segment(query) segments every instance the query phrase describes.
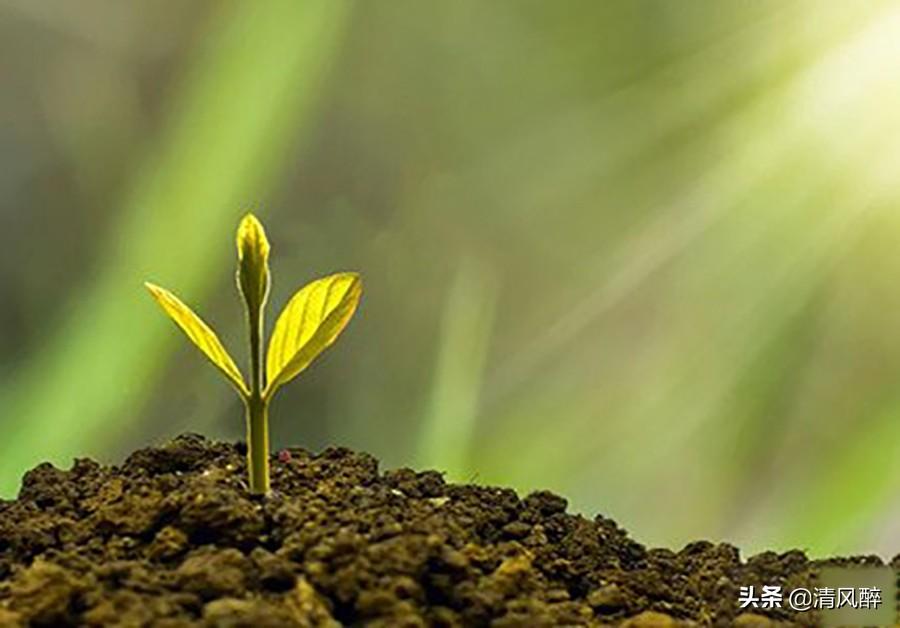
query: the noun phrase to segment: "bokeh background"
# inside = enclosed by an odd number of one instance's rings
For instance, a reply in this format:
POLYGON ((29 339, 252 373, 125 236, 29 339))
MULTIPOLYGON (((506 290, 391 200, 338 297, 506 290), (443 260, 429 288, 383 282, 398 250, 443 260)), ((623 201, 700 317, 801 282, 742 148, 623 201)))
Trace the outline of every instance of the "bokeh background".
POLYGON ((365 277, 364 304, 339 344, 277 397, 272 414, 273 446, 340 444, 372 452, 387 466, 440 467, 450 479, 563 492, 576 511, 613 517, 643 543, 676 547, 698 538, 732 541, 749 552, 799 547, 813 554, 878 552, 889 558, 900 548, 900 6, 891 2, 540 2, 240 2, 2 0, 0 15, 0 488, 14 496, 23 471, 46 459, 66 467, 76 455, 116 462, 131 450, 190 430, 229 440, 243 438, 243 411, 229 386, 159 311, 140 285, 149 279, 175 291, 211 323, 242 365, 246 359, 242 314, 233 283, 235 226, 248 208, 262 216, 273 244, 273 317, 296 288, 322 273, 355 268, 365 277))

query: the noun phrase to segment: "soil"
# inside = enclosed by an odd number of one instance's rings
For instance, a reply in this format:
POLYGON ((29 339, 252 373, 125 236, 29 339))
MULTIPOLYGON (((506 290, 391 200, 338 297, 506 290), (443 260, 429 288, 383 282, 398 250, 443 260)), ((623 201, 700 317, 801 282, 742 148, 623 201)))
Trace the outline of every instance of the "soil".
POLYGON ((197 435, 184 435, 163 446, 136 451, 122 465, 110 467, 82 458, 68 471, 44 463, 26 474, 17 500, 0 502, 0 626, 341 626, 651 626, 732 625, 736 626, 815 625, 816 615, 779 608, 740 613, 737 603, 740 586, 811 587, 818 567, 835 562, 882 564, 876 556, 810 562, 802 552, 762 553, 743 561, 734 546, 698 541, 677 551, 644 548, 610 519, 567 514, 565 498, 539 491, 521 499, 512 489, 446 484, 438 472, 404 469, 380 472, 375 458, 339 447, 316 454, 300 449, 285 450, 272 458, 272 494, 264 499, 250 496, 245 485, 244 445, 210 442, 197 435))

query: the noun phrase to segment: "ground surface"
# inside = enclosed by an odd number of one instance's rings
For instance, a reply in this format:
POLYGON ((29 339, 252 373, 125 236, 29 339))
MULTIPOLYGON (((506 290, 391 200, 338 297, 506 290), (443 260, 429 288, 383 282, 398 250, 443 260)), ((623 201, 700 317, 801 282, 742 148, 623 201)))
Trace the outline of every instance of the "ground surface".
POLYGON ((329 449, 317 455, 294 449, 273 458, 273 495, 265 500, 250 498, 245 488, 242 446, 210 442, 188 434, 164 446, 137 451, 117 468, 79 459, 69 472, 44 464, 27 473, 18 500, 0 503, 0 625, 170 626, 519 626, 594 625, 654 626, 709 625, 770 626, 773 619, 813 624, 815 616, 779 609, 735 616, 740 585, 810 586, 816 565, 799 552, 761 554, 743 562, 734 546, 700 541, 677 551, 644 548, 608 518, 589 519, 566 513, 566 500, 547 492, 520 498, 510 489, 445 484, 437 472, 379 471, 375 458, 343 449, 329 449))

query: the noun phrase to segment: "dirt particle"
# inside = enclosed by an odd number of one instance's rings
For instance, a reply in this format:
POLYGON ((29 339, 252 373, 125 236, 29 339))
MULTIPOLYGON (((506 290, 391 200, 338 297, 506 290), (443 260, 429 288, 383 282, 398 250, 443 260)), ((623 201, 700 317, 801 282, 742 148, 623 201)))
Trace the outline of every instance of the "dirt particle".
POLYGON ((622 623, 622 628, 675 628, 680 625, 676 619, 666 614, 653 611, 646 611, 628 619, 622 623))
POLYGON ((203 609, 203 619, 206 626, 217 628, 291 628, 297 626, 291 619, 288 613, 264 601, 256 599, 245 599, 226 597, 208 602, 203 609))
POLYGON ((768 618, 764 616, 752 613, 742 613, 735 618, 732 625, 736 628, 769 628, 774 626, 774 622, 768 618))
POLYGON ((187 534, 178 528, 171 526, 165 526, 156 534, 153 540, 147 549, 147 556, 152 560, 159 561, 163 561, 175 559, 185 552, 188 547, 188 538, 187 534))
POLYGON ((526 537, 531 532, 532 526, 527 523, 520 521, 513 521, 503 526, 502 531, 503 535, 512 539, 520 539, 526 537))
POLYGON ((0 627, 5 628, 19 628, 24 626, 22 615, 7 609, 0 607, 0 627))
POLYGON ((84 586, 75 574, 59 565, 41 560, 37 560, 14 581, 10 590, 9 603, 11 610, 27 618, 31 624, 46 626, 73 624, 74 602, 79 594, 83 592, 84 586))
POLYGON ((339 626, 339 624, 333 617, 328 603, 305 578, 299 577, 294 588, 284 599, 285 604, 293 619, 301 626, 307 625, 328 628, 339 626))
POLYGON ((293 588, 296 580, 293 566, 291 562, 262 548, 258 547, 252 550, 250 557, 257 569, 261 585, 267 590, 277 592, 284 592, 293 588))
POLYGON ((533 510, 544 516, 548 516, 559 513, 564 513, 568 505, 566 499, 548 491, 537 491, 527 496, 524 500, 524 505, 526 509, 533 510))
POLYGON ((250 560, 233 547, 218 551, 205 548, 196 551, 187 557, 177 569, 176 577, 181 590, 195 593, 206 600, 227 596, 237 596, 245 592, 247 582, 246 578, 253 568, 250 560))
POLYGON ((593 591, 588 595, 587 600, 588 604, 600 614, 607 614, 614 613, 625 607, 626 601, 621 589, 615 584, 609 584, 593 591))

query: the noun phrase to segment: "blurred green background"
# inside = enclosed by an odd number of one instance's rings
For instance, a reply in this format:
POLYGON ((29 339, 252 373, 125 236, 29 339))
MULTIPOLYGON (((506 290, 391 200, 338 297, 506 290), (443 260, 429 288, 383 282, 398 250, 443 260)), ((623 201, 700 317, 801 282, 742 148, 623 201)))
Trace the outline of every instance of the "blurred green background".
POLYGON ((733 541, 749 552, 798 546, 817 556, 834 552, 895 554, 900 547, 900 9, 892 2, 475 2, 144 2, 2 0, 0 9, 0 487, 12 496, 24 470, 45 459, 66 467, 76 455, 116 462, 131 450, 190 430, 229 440, 244 436, 238 397, 157 309, 140 284, 149 279, 171 289, 204 316, 243 365, 244 324, 234 285, 234 228, 246 209, 261 215, 273 244, 273 317, 295 289, 316 276, 348 268, 363 272, 366 289, 362 307, 339 344, 277 398, 272 415, 273 446, 343 444, 371 452, 389 466, 438 467, 454 480, 549 489, 568 495, 575 510, 612 516, 643 543, 676 546, 697 538, 733 541))

